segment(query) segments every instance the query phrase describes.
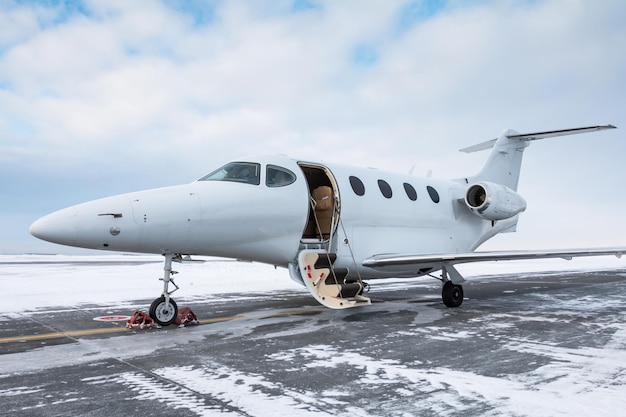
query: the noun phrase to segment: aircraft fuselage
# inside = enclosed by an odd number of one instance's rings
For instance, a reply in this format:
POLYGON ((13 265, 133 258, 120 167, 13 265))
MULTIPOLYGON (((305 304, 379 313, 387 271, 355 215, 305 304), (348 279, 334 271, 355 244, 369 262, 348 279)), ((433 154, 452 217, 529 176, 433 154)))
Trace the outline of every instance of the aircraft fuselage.
MULTIPOLYGON (((226 257, 283 266, 293 263, 301 248, 323 242, 338 255, 336 266, 349 267, 354 274, 358 268, 362 276, 374 278, 389 275, 360 266, 362 260, 373 255, 391 253, 446 253, 471 251, 489 237, 509 226, 480 219, 469 212, 462 201, 467 185, 460 181, 426 179, 383 172, 378 170, 313 163, 278 156, 247 158, 243 163, 257 164, 258 176, 256 182, 240 182, 228 180, 198 180, 188 184, 123 194, 79 204, 45 216, 32 225, 31 232, 36 236, 59 244, 102 250, 148 253, 174 253, 226 257), (331 187, 335 198, 331 228, 326 236, 307 234, 312 210, 310 202, 313 191, 318 186, 331 187), (270 184, 269 174, 274 166, 293 173, 296 181, 282 186, 270 184)), ((416 276, 415 268, 391 271, 393 276, 416 276)))

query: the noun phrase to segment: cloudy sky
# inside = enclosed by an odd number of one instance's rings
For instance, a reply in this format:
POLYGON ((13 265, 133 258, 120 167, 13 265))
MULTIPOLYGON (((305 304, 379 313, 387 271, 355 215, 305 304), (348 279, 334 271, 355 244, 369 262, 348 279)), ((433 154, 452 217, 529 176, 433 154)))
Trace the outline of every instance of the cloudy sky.
POLYGON ((515 234, 501 235, 483 248, 504 249, 626 245, 625 187, 626 171, 626 4, 623 0, 434 1, 421 0, 147 1, 5 1, 0 2, 0 253, 72 251, 34 239, 27 232, 31 222, 49 212, 84 201, 115 194, 193 181, 229 159, 251 154, 282 153, 295 157, 370 166, 402 172, 452 178, 477 172, 488 153, 462 154, 457 149, 496 137, 506 127, 525 132, 611 123, 622 129, 534 142, 526 153, 519 190, 529 203, 515 234))

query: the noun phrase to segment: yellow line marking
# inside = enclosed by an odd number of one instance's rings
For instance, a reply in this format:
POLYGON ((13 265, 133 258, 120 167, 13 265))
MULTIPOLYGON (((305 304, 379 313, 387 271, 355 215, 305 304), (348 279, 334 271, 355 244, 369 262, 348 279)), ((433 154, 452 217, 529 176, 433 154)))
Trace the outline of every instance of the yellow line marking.
POLYGON ((221 322, 237 320, 247 319, 251 318, 251 316, 239 315, 236 316, 226 317, 215 318, 211 319, 205 319, 199 320, 200 325, 201 324, 208 324, 221 322))
POLYGON ((52 333, 41 334, 35 335, 29 335, 10 337, 0 338, 0 343, 20 341, 36 340, 56 338, 63 337, 68 337, 86 335, 97 334, 110 333, 124 331, 129 330, 124 327, 119 328, 92 329, 77 331, 72 331, 52 333))
MULTIPOLYGON (((111 328, 105 328, 81 330, 30 335, 17 336, 0 338, 0 344, 11 342, 20 342, 36 340, 41 340, 65 337, 84 336, 98 334, 103 334, 121 332, 132 330, 125 327, 115 327, 111 328)), ((199 320, 200 324, 207 324, 238 320, 265 318, 275 317, 285 315, 293 315, 311 313, 317 313, 325 309, 300 309, 266 314, 250 315, 240 315, 199 320)))

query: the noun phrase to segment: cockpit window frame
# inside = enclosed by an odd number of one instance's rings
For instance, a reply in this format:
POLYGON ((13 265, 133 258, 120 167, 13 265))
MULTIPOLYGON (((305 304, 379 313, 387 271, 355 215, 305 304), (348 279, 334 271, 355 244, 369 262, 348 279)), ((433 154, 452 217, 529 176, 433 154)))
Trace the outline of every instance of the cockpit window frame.
POLYGON ((293 184, 297 179, 296 174, 290 170, 284 167, 272 164, 267 164, 266 169, 265 185, 270 188, 278 188, 287 186, 293 184), (287 176, 284 180, 280 180, 277 182, 277 174, 286 174, 287 176), (269 171, 276 171, 272 172, 269 171))
POLYGON ((254 185, 260 185, 261 164, 255 162, 235 161, 228 163, 199 179, 198 181, 222 181, 240 183, 254 185), (246 168, 248 173, 252 171, 252 175, 246 175, 246 168))

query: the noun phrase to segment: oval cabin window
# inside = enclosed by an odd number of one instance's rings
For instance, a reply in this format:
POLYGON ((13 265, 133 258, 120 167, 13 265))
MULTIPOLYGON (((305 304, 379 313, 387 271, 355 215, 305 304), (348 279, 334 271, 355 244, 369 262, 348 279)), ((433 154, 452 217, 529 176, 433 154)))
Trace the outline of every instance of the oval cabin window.
POLYGON ((416 201, 417 199, 417 193, 415 189, 411 184, 405 183, 403 185, 408 198, 412 201, 416 201))
POLYGON ((349 179, 350 184, 355 194, 359 196, 363 196, 365 193, 365 187, 362 181, 358 178, 354 176, 350 176, 349 179))
POLYGON ((392 190, 390 186, 386 181, 378 179, 378 185, 380 190, 384 197, 390 199, 392 196, 392 190))
POLYGON ((438 192, 431 186, 427 186, 427 191, 431 199, 434 203, 439 203, 440 199, 438 192))

